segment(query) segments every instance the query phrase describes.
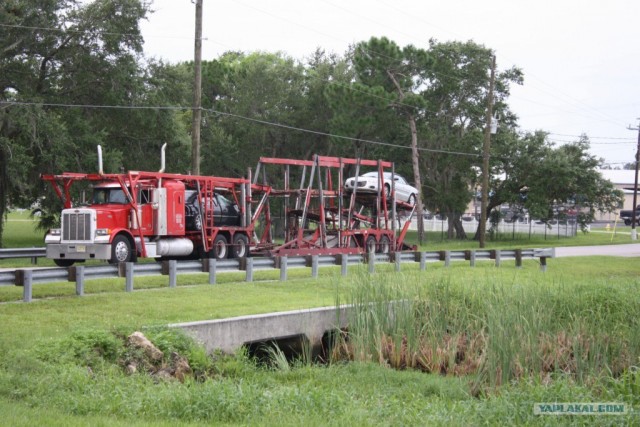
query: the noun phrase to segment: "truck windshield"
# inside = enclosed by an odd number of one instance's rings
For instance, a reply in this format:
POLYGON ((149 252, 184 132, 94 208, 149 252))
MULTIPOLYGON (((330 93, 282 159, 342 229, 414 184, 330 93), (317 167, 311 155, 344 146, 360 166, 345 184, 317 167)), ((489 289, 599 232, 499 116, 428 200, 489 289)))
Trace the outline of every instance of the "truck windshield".
POLYGON ((124 193, 121 188, 95 188, 93 195, 93 204, 128 204, 124 193))

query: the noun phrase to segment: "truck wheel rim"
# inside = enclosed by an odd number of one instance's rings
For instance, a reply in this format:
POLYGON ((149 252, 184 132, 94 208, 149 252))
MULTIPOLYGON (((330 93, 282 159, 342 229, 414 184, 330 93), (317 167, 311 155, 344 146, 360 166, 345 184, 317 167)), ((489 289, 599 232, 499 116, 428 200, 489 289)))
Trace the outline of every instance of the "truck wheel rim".
POLYGON ((128 246, 125 241, 124 243, 123 241, 117 243, 115 249, 115 253, 116 259, 120 262, 125 262, 128 260, 129 254, 129 250, 128 246))
POLYGON ((215 248, 215 252, 216 258, 221 259, 225 257, 226 255, 226 244, 223 242, 217 242, 215 248))
POLYGON ((236 243, 236 249, 235 247, 237 257, 240 258, 244 257, 246 253, 246 247, 245 243, 242 239, 238 239, 236 243))

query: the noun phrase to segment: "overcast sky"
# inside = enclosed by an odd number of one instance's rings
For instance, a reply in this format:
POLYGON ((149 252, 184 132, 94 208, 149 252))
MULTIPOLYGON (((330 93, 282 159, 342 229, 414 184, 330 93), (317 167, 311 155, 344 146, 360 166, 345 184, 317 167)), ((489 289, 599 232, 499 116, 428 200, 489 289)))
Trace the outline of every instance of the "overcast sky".
MULTIPOLYGON (((525 78, 524 86, 514 86, 508 103, 518 116, 522 130, 542 129, 551 133, 551 139, 559 143, 575 140, 584 132, 591 138, 591 152, 611 163, 625 163, 634 161, 638 132, 626 129, 630 125, 637 128, 640 112, 640 0, 611 0, 606 2, 591 0, 450 0, 446 1, 408 0, 203 0, 203 59, 211 61, 227 50, 283 52, 299 60, 308 57, 317 47, 343 55, 349 45, 376 36, 386 36, 401 46, 409 44, 427 48, 429 39, 475 41, 495 51, 499 70, 517 66, 523 70, 525 78)), ((174 62, 192 60, 194 52, 195 5, 189 0, 153 0, 154 12, 142 25, 146 55, 174 62)))

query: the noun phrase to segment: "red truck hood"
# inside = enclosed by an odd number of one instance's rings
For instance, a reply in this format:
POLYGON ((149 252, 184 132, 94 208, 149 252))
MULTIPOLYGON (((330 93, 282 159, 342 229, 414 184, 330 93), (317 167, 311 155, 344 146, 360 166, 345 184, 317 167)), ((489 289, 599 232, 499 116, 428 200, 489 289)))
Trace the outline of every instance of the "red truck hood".
POLYGON ((131 209, 130 205, 112 204, 108 204, 106 205, 94 205, 90 207, 96 211, 97 228, 128 228, 129 217, 129 213, 131 209))

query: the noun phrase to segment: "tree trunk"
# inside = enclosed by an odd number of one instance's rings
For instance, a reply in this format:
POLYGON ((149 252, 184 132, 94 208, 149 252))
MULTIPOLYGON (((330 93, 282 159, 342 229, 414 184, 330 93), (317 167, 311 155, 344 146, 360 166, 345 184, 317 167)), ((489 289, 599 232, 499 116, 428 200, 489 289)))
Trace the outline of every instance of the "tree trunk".
POLYGON ((420 244, 422 244, 424 239, 424 231, 422 193, 422 188, 419 164, 419 155, 417 143, 417 129, 414 116, 410 113, 409 118, 409 124, 411 131, 412 164, 413 168, 414 180, 415 185, 418 190, 418 194, 416 196, 416 213, 417 217, 418 239, 420 244))
POLYGON ((5 209, 7 205, 7 186, 8 178, 7 174, 8 164, 5 149, 3 145, 0 145, 0 248, 3 247, 3 238, 4 225, 5 213, 5 209))
MULTIPOLYGON (((489 201, 486 210, 487 215, 487 219, 485 220, 489 221, 490 214, 493 209, 501 204, 502 203, 498 203, 489 201)), ((479 241, 480 237, 480 232, 481 228, 479 223, 474 236, 473 240, 478 241, 479 241)), ((485 231, 486 233, 486 229, 485 227, 485 231)))
POLYGON ((447 212, 448 229, 447 234, 447 239, 453 239, 466 240, 467 236, 461 221, 461 213, 457 212, 447 212))
POLYGON ((456 239, 461 240, 466 240, 467 236, 462 223, 460 215, 456 215, 456 216, 453 221, 453 226, 455 230, 456 235, 456 239))
MULTIPOLYGON (((416 196, 416 209, 418 236, 419 244, 422 244, 424 239, 424 226, 421 179, 419 165, 419 154, 417 142, 417 128, 414 115, 409 112, 408 118, 411 135, 412 163, 415 187, 417 188, 418 192, 416 196)), ((401 103, 405 97, 404 91, 391 71, 387 70, 387 75, 388 75, 398 91, 401 103)))

